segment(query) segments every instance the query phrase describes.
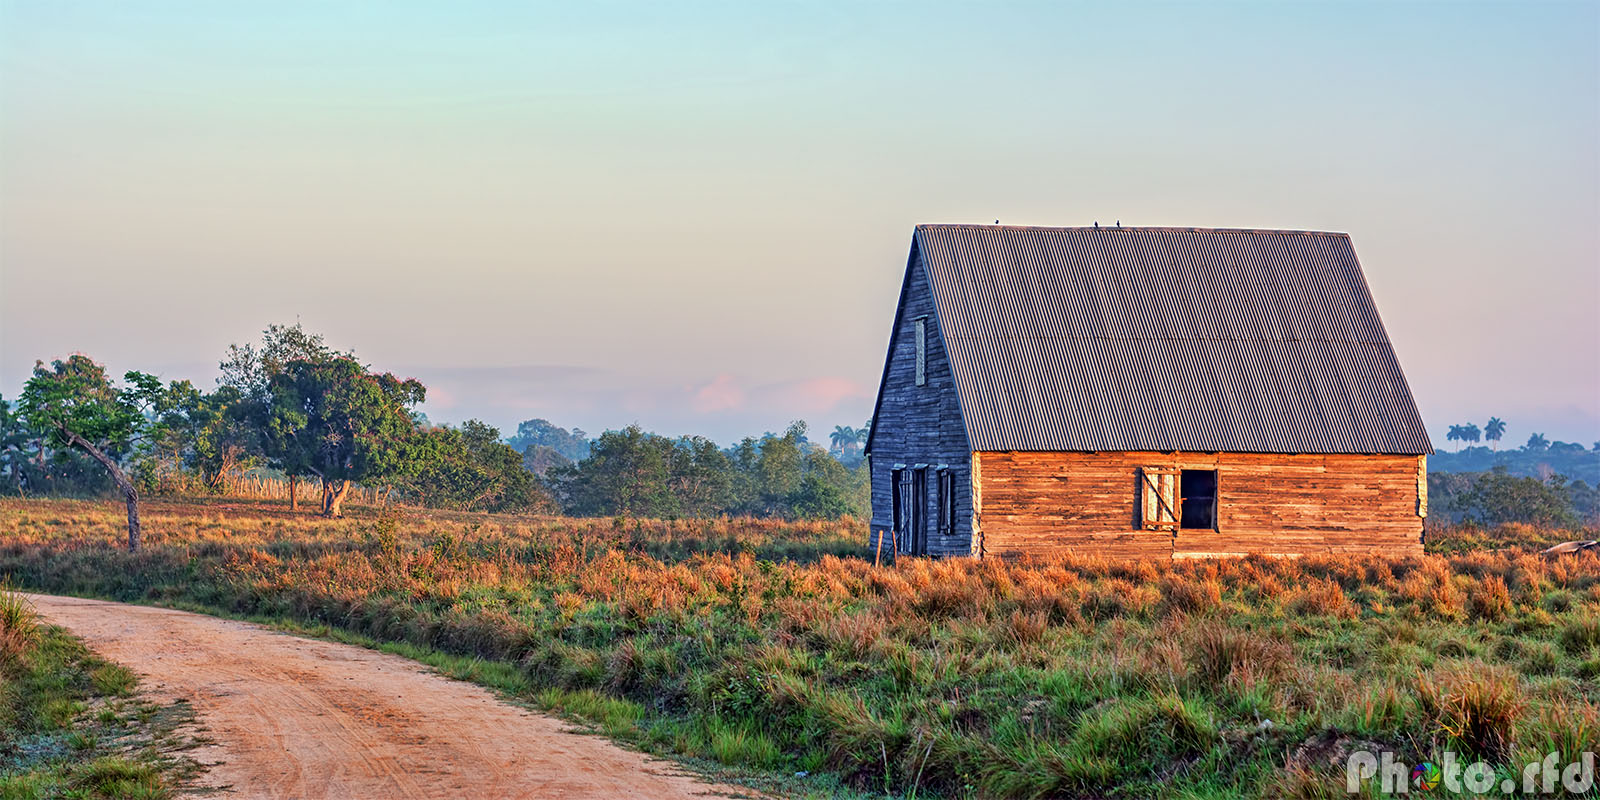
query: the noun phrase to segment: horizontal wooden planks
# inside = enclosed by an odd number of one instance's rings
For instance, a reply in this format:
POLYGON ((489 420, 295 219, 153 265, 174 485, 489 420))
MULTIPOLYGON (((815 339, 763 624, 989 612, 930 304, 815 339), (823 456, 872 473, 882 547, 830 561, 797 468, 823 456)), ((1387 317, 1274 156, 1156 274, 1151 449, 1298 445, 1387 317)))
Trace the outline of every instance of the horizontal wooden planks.
POLYGON ((1256 553, 1295 555, 1319 553, 1421 553, 1422 518, 1417 515, 1418 456, 1356 455, 982 452, 978 515, 984 553, 996 555, 1096 554, 1114 558, 1153 556, 1194 557, 1256 553), (1138 471, 1142 466, 1218 470, 1218 518, 1216 530, 1142 531, 1137 529, 1138 471))

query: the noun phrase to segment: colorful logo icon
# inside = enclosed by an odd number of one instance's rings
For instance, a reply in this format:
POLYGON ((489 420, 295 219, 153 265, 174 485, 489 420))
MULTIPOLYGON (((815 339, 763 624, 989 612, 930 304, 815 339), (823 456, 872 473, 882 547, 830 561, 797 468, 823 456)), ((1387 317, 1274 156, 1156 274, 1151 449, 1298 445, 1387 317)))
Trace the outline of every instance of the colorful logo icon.
POLYGON ((1415 766, 1411 772, 1411 782, 1414 787, 1423 790, 1432 790, 1440 784, 1442 776, 1442 771, 1440 767, 1430 762, 1424 762, 1415 766))

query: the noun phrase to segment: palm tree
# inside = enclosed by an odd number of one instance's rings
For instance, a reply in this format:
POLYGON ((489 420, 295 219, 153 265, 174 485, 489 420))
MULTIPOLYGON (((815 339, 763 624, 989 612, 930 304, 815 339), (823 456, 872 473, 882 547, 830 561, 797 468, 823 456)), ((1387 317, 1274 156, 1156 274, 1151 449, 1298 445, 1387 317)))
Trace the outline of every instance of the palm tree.
POLYGON ((1463 427, 1463 440, 1476 443, 1481 440, 1481 431, 1475 423, 1469 423, 1463 427))
POLYGON ((1492 443, 1497 443, 1503 436, 1506 426, 1505 422, 1497 417, 1491 417, 1484 427, 1484 438, 1491 443, 1491 447, 1496 446, 1492 443))
POLYGON ((1450 441, 1466 441, 1465 428, 1461 425, 1450 425, 1446 438, 1450 441))
POLYGON ((1534 451, 1543 451, 1549 448, 1549 440, 1541 433, 1533 433, 1530 437, 1527 443, 1524 447, 1525 450, 1534 451))
POLYGON ((838 425, 830 435, 831 442, 835 449, 841 452, 852 450, 857 446, 858 436, 855 430, 847 426, 838 425))

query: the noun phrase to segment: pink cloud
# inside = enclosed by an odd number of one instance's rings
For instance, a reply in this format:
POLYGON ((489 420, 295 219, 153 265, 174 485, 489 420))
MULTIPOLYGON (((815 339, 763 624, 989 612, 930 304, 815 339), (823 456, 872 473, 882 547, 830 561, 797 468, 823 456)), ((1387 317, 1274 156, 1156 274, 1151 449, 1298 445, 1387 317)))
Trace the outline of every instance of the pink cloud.
POLYGON ((846 399, 871 397, 870 389, 862 383, 841 377, 833 376, 825 376, 801 382, 794 389, 795 396, 806 405, 806 411, 830 411, 846 399))
POLYGON ((425 405, 439 411, 444 411, 454 408, 457 404, 457 398, 453 393, 442 387, 435 385, 427 386, 425 405))
POLYGON ((730 374, 722 374, 695 392, 693 406, 696 411, 702 413, 711 413, 741 408, 745 401, 745 393, 730 374))

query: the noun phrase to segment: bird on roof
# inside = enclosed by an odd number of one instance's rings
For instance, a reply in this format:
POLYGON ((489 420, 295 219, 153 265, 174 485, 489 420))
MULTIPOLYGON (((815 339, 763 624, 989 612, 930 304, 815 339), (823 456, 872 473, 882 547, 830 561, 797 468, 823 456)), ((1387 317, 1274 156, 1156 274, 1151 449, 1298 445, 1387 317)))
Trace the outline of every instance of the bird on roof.
POLYGON ((1098 230, 1100 226, 1099 227, 1098 220, 1094 221, 1094 227, 1097 231, 1098 230))
POLYGON ((1116 226, 1117 228, 1121 228, 1121 226, 1120 219, 1116 221, 1116 226))

